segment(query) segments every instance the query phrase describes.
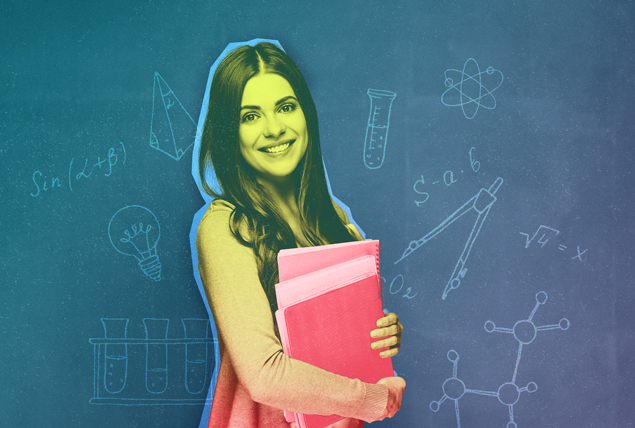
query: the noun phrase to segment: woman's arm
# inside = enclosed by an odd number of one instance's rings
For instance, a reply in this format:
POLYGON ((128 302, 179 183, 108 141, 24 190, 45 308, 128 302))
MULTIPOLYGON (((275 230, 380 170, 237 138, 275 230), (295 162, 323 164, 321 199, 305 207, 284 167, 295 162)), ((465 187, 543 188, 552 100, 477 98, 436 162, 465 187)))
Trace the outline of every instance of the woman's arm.
POLYGON ((389 392, 387 386, 369 384, 336 375, 284 355, 281 345, 274 332, 273 320, 267 298, 259 282, 255 257, 252 249, 240 244, 229 229, 229 209, 219 209, 212 206, 200 223, 197 238, 200 274, 219 334, 240 382, 250 395, 253 400, 270 406, 295 412, 325 415, 335 414, 364 420, 369 422, 384 417, 389 392))

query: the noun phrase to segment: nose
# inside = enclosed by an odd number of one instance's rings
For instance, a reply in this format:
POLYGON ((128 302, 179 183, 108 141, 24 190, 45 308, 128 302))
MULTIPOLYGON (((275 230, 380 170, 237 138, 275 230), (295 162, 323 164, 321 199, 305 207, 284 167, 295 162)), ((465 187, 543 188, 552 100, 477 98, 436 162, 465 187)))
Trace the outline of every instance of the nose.
POLYGON ((268 138, 276 138, 285 133, 286 129, 284 122, 280 120, 278 116, 274 114, 273 116, 267 119, 266 125, 263 131, 263 135, 268 138))

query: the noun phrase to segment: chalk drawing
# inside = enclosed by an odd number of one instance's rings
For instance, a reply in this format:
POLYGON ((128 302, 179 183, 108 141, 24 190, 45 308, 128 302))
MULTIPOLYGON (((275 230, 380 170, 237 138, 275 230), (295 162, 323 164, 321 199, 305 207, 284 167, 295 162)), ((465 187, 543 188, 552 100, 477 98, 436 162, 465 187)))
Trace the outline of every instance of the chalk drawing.
POLYGON ((73 184, 77 181, 88 179, 91 177, 100 176, 110 177, 113 173, 113 168, 119 163, 125 166, 127 158, 126 148, 123 142, 119 142, 119 146, 113 146, 108 149, 107 155, 103 158, 99 155, 91 159, 84 156, 84 162, 76 161, 74 156, 69 161, 65 179, 61 179, 59 174, 51 175, 49 172, 43 173, 39 170, 34 171, 31 178, 35 190, 28 193, 32 197, 41 197, 44 193, 57 188, 62 188, 67 184, 70 191, 73 191, 73 184))
POLYGON ((510 428, 518 428, 514 418, 514 406, 519 400, 522 392, 534 393, 539 388, 535 382, 530 382, 522 388, 517 385, 516 380, 522 354, 523 346, 533 342, 538 331, 555 330, 553 329, 567 330, 570 325, 569 319, 562 318, 558 324, 541 326, 537 327, 533 322, 533 318, 539 306, 546 304, 548 294, 543 291, 536 294, 536 304, 528 319, 517 321, 513 328, 497 328, 490 319, 484 325, 485 330, 489 333, 495 332, 512 334, 519 344, 515 366, 511 381, 504 383, 495 391, 468 389, 463 381, 458 376, 458 367, 459 355, 457 351, 451 349, 447 354, 448 360, 453 363, 453 375, 442 384, 443 395, 440 400, 431 402, 429 406, 433 412, 438 412, 442 403, 448 399, 454 401, 457 428, 461 426, 460 422, 459 401, 466 393, 496 397, 500 403, 508 407, 510 420, 505 427, 510 428))
MULTIPOLYGON (((399 274, 393 278, 390 284, 389 289, 389 294, 394 295, 401 292, 404 285, 404 278, 402 274, 399 274)), ((408 287, 402 297, 408 299, 412 299, 417 296, 418 292, 413 295, 409 294, 412 292, 412 287, 408 287)), ((385 278, 381 277, 382 283, 385 283, 385 278)))
MULTIPOLYGON (((540 244, 540 248, 544 248, 551 239, 560 234, 559 230, 544 225, 540 225, 538 228, 530 238, 528 233, 518 232, 525 237, 525 249, 529 248, 534 241, 540 244), (536 241, 535 238, 539 236, 540 236, 536 241)), ((577 250, 576 255, 569 258, 584 263, 582 256, 589 250, 587 248, 581 251, 580 246, 576 246, 577 250)), ((564 252, 567 251, 567 246, 559 243, 557 249, 564 252)))
POLYGON ((456 264, 453 272, 443 291, 442 298, 444 301, 450 291, 459 287, 461 279, 465 277, 467 271, 466 264, 472 247, 494 202, 498 199, 494 196, 503 182, 502 178, 498 177, 492 185, 488 189, 482 188, 477 194, 464 204, 425 236, 418 240, 413 240, 400 258, 393 264, 396 264, 403 260, 420 247, 440 233, 457 220, 472 210, 476 211, 478 215, 461 255, 456 264))
POLYGON ((444 84, 448 88, 442 95, 441 100, 444 105, 452 107, 461 107, 464 115, 467 119, 473 119, 476 115, 480 107, 491 110, 496 107, 496 101, 493 92, 501 86, 504 78, 502 72, 490 66, 485 71, 481 71, 476 60, 470 58, 464 63, 463 70, 453 69, 449 69, 444 72, 444 84))
MULTIPOLYGON (((443 175, 442 179, 438 179, 434 181, 429 180, 426 182, 422 173, 420 176, 421 178, 416 180, 412 187, 414 191, 421 196, 414 200, 414 203, 419 207, 423 206, 430 198, 430 193, 428 193, 429 187, 430 184, 435 185, 442 183, 445 185, 440 187, 448 188, 459 181, 455 176, 454 171, 450 170, 446 170, 443 175)), ((471 147, 469 153, 469 159, 471 170, 475 173, 479 171, 481 165, 479 161, 475 160, 472 153, 475 149, 475 147, 471 147)), ((461 169, 460 171, 461 175, 465 170, 461 169)))
POLYGON ((153 90, 153 103, 151 125, 150 146, 159 151, 178 161, 184 154, 194 143, 198 133, 198 129, 193 119, 168 85, 158 72, 155 72, 153 90))
POLYGON ((161 281, 161 265, 157 252, 157 246, 160 236, 160 226, 154 213, 145 207, 137 205, 130 205, 119 209, 110 219, 108 227, 108 233, 111 244, 119 253, 137 258, 140 268, 147 277, 157 281, 161 281))
POLYGON ((168 338, 169 319, 153 318, 143 318, 146 338, 127 338, 128 318, 101 318, 106 337, 88 339, 94 349, 93 397, 88 401, 92 404, 133 406, 146 405, 194 405, 206 403, 207 394, 215 361, 213 345, 219 342, 211 336, 210 320, 206 319, 188 318, 181 319, 184 331, 184 338, 168 338))
POLYGON ((377 169, 381 167, 385 158, 392 104, 397 94, 393 92, 384 90, 368 89, 367 93, 370 98, 370 110, 366 132, 363 157, 366 167, 370 169, 377 169))

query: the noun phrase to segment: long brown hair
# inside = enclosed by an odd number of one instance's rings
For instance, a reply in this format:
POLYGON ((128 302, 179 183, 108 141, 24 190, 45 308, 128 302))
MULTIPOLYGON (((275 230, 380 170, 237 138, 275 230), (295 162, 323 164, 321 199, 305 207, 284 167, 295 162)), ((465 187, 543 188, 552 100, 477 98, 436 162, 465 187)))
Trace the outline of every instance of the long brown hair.
POLYGON ((260 73, 275 73, 286 79, 294 91, 305 117, 308 136, 308 146, 305 154, 294 172, 295 184, 295 195, 299 210, 301 230, 308 242, 313 246, 351 241, 355 240, 338 216, 328 191, 321 153, 317 111, 308 87, 298 67, 288 55, 274 44, 264 42, 251 46, 241 46, 230 53, 219 65, 214 75, 210 91, 208 112, 203 127, 199 160, 199 172, 203 188, 209 195, 229 201, 235 208, 231 215, 230 226, 232 232, 243 245, 252 247, 257 260, 259 278, 274 312, 277 308, 274 285, 278 282, 277 254, 282 249, 296 247, 296 240, 290 227, 283 218, 266 190, 256 179, 255 173, 243 158, 239 148, 238 133, 241 103, 244 88, 248 80, 260 73), (214 191, 206 180, 206 174, 212 167, 221 190, 220 194, 214 191), (246 233, 241 231, 241 224, 247 226, 246 233))

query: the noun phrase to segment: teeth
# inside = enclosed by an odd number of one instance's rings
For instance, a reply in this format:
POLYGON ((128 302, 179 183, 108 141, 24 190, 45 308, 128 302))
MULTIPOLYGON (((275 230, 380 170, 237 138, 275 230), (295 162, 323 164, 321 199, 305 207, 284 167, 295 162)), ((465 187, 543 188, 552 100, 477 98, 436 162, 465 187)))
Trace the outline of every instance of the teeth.
POLYGON ((286 143, 281 145, 264 149, 267 153, 278 153, 283 151, 287 149, 290 145, 290 143, 286 143))

